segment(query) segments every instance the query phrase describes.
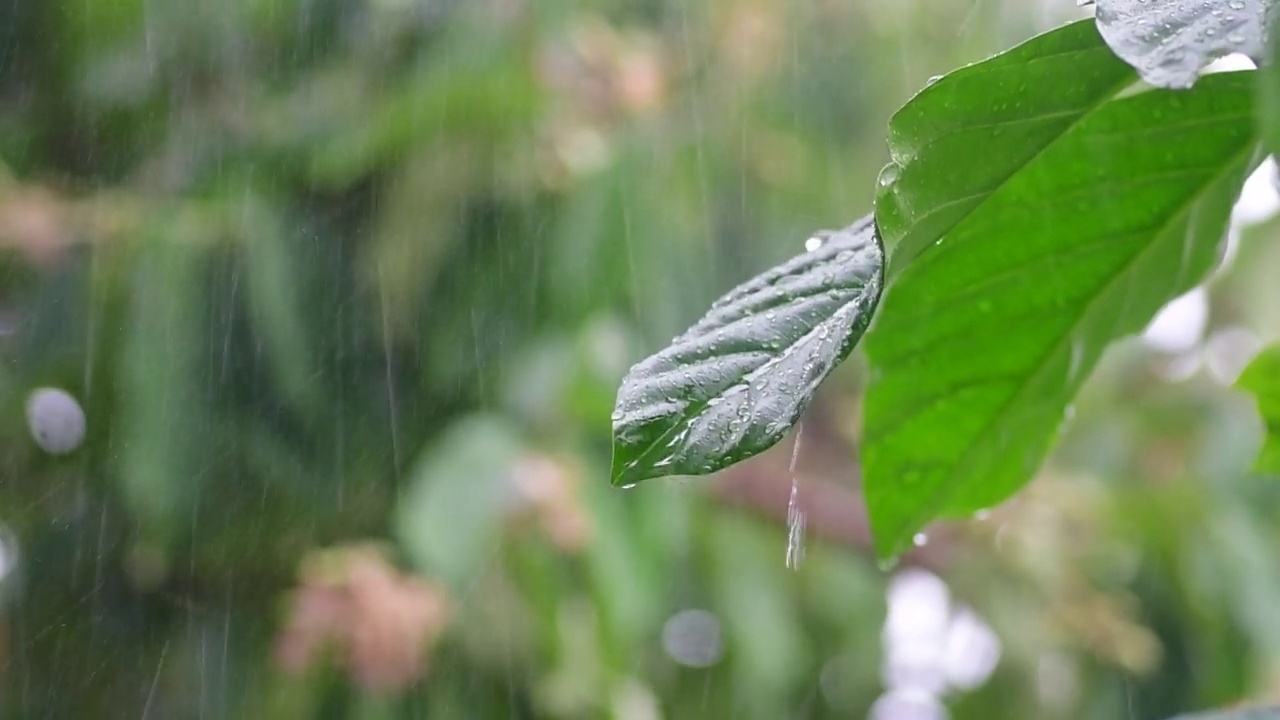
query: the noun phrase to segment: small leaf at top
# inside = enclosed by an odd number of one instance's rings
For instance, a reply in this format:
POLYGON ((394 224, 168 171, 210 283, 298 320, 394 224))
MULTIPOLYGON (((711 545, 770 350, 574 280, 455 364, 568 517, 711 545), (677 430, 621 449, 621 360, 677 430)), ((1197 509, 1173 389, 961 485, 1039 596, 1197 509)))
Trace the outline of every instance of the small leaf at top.
POLYGON ((1137 69, 1144 81, 1158 87, 1179 89, 1192 87, 1201 69, 1217 58, 1240 52, 1256 60, 1263 56, 1266 18, 1274 0, 1097 0, 1096 20, 1100 33, 1116 54, 1137 69))
POLYGON ((757 454, 778 442, 796 422, 823 379, 851 352, 871 319, 881 292, 884 252, 870 215, 841 231, 819 233, 810 241, 821 245, 733 289, 714 304, 708 314, 665 349, 634 366, 623 380, 613 415, 614 444, 611 481, 616 485, 629 485, 655 476, 707 474, 757 454))
POLYGON ((1180 715, 1168 720, 1280 720, 1280 706, 1274 707, 1245 707, 1194 714, 1180 715))
POLYGON ((1273 346, 1262 351, 1247 367, 1236 382, 1236 387, 1253 395, 1265 429, 1264 445, 1254 465, 1255 472, 1280 475, 1280 346, 1273 346))
POLYGON ((1142 330, 1162 305, 1200 283, 1218 261, 1220 242, 1241 183, 1262 158, 1254 125, 1252 72, 1208 75, 1190 91, 1151 90, 1112 101, 1100 107, 1034 158, 898 276, 887 292, 865 346, 870 365, 863 448, 864 489, 878 553, 886 561, 910 546, 913 535, 937 517, 965 517, 1006 499, 1037 472, 1075 395, 1111 341, 1142 330))
POLYGON ((1018 170, 1089 113, 1137 80, 1136 73, 1105 46, 1092 20, 1083 20, 1045 33, 988 60, 956 70, 924 88, 890 119, 888 140, 891 162, 880 174, 876 205, 876 223, 891 254, 889 276, 894 277, 976 207, 1018 170))

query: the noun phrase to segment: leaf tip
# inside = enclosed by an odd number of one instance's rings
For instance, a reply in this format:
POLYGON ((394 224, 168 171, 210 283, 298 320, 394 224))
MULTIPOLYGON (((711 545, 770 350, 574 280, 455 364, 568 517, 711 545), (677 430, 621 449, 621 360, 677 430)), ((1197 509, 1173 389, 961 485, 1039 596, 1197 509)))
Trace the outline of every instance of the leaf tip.
POLYGON ((624 449, 615 442, 612 455, 610 475, 610 485, 616 488, 628 489, 633 486, 644 477, 638 477, 635 467, 635 463, 626 459, 624 449))
POLYGON ((914 547, 924 545, 925 537, 922 531, 927 523, 901 514, 895 514, 892 508, 877 508, 875 503, 868 498, 868 512, 875 560, 880 569, 887 572, 895 568, 903 555, 914 547))

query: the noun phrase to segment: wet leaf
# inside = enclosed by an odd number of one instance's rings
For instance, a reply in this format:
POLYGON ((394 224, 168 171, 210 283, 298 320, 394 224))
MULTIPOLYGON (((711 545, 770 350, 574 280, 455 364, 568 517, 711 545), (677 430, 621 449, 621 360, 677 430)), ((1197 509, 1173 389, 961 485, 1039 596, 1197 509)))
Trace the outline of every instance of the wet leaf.
POLYGON ((878 302, 882 283, 883 250, 870 216, 841 231, 818 234, 823 244, 743 284, 716 302, 706 316, 663 350, 634 366, 621 384, 613 417, 614 445, 612 479, 617 486, 659 476, 707 474, 754 455, 777 443, 797 420, 822 380, 847 356, 862 335, 878 302))
POLYGON ((1201 281, 1217 262, 1219 243, 1240 184, 1262 156, 1256 144, 1250 72, 1211 75, 1187 92, 1155 90, 1113 101, 1091 114, 1036 157, 942 238, 938 246, 905 269, 888 291, 866 346, 872 368, 867 399, 863 460, 865 489, 879 556, 890 559, 909 546, 912 536, 934 518, 966 516, 1006 499, 1037 471, 1074 395, 1111 341, 1141 330, 1161 306, 1201 281))
POLYGON ((1248 366, 1237 381, 1236 387, 1253 395, 1265 428, 1265 437, 1263 447, 1253 469, 1260 473, 1280 475, 1280 347, 1273 346, 1262 351, 1248 366))
POLYGON ((1188 88, 1195 83, 1200 70, 1215 59, 1234 53, 1243 53, 1257 60, 1263 55, 1266 17, 1274 0, 1214 0, 1202 2, 1185 0, 1097 0, 1096 18, 1099 32, 1116 54, 1137 69, 1144 81, 1157 87, 1188 88))
POLYGON ((876 207, 877 226, 891 252, 890 273, 891 278, 977 207, 1013 174, 1094 109, 1137 80, 1135 73, 1106 47, 1092 21, 1083 20, 1043 34, 986 61, 954 71, 925 88, 892 117, 889 127, 890 164, 881 172, 876 207), (974 162, 974 147, 983 147, 982 162, 974 162))

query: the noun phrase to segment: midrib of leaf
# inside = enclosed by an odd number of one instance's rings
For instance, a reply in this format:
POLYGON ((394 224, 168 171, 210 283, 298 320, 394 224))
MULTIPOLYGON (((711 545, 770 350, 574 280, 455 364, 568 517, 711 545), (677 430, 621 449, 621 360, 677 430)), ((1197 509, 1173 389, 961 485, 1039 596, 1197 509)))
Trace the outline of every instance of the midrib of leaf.
MULTIPOLYGON (((1130 282, 1134 266, 1155 248, 1162 245, 1161 239, 1183 221, 1203 198, 1204 192, 1222 182, 1247 156, 1257 153, 1260 145, 1255 141, 1248 142, 1215 172, 1211 174, 1212 181, 1200 184, 1166 221, 1159 225, 1151 241, 1140 248, 1088 299, 1072 324, 1069 332, 1064 333, 1035 363, 1035 369, 1018 381, 1008 399, 1002 402, 977 434, 966 450, 938 484, 943 496, 931 504, 933 508, 944 506, 952 494, 950 486, 958 475, 962 477, 970 471, 975 452, 981 445, 981 438, 988 436, 1002 423, 1007 412, 1025 399, 1026 391, 1037 384, 1050 364, 1050 360, 1068 348, 1070 341, 1080 332, 1082 322, 1094 312, 1100 299, 1111 292, 1121 277, 1130 282)), ((1125 293, 1124 305, 1110 334, 1113 340, 1116 336, 1118 324, 1124 321, 1132 296, 1132 290, 1125 293)), ((1185 251, 1179 271, 1180 275, 1186 271, 1185 251)), ((947 397, 939 397, 927 406, 946 401, 947 397)), ((892 542, 897 546, 902 542, 895 532, 892 542)), ((934 513, 930 511, 915 513, 915 518, 934 513)), ((1237 116, 1219 116, 1218 122, 1230 119, 1237 116)), ((1086 374, 1082 373, 1074 382, 1082 382, 1086 374)), ((908 527, 917 523, 913 522, 903 524, 908 527)))

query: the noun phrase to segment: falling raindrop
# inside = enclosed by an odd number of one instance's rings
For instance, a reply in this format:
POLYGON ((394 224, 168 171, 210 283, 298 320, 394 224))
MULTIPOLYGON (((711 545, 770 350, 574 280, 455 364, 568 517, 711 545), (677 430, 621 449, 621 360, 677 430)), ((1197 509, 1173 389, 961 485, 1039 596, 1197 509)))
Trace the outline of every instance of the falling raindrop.
POLYGON ((823 247, 824 241, 821 237, 816 236, 812 236, 805 241, 805 250, 811 252, 823 247))

